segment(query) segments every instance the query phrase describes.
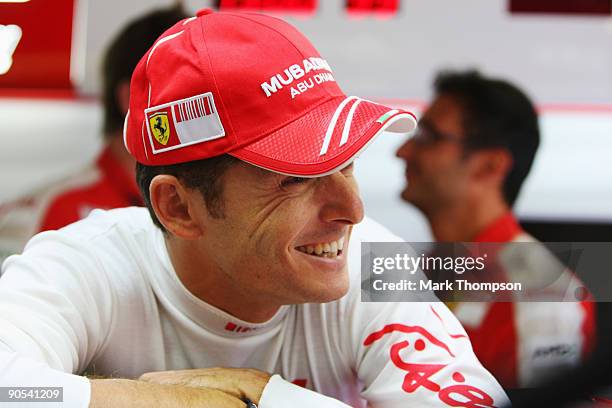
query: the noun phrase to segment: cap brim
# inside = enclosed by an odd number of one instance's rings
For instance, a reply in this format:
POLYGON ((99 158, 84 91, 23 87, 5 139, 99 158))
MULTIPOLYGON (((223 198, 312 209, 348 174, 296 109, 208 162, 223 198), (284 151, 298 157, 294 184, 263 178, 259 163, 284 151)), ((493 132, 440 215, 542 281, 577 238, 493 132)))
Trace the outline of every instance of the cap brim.
POLYGON ((416 129, 417 121, 415 115, 408 111, 395 109, 356 97, 335 97, 316 107, 301 117, 282 128, 245 147, 229 152, 229 154, 249 163, 268 170, 288 175, 303 177, 320 177, 337 171, 350 163, 382 132, 408 133, 416 129))

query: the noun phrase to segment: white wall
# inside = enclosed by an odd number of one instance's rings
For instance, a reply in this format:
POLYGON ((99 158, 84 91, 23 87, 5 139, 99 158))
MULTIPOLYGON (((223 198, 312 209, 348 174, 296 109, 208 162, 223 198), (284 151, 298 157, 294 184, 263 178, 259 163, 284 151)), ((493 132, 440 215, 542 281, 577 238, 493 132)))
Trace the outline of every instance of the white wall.
POLYGON ((0 98, 0 122, 6 131, 0 133, 0 203, 16 198, 33 190, 60 179, 90 163, 95 157, 101 147, 102 141, 100 134, 101 124, 101 110, 97 102, 84 100, 18 99, 0 98))
MULTIPOLYGON (((313 42, 333 66, 340 83, 346 92, 369 96, 426 99, 429 95, 429 86, 433 73, 444 67, 477 67, 490 74, 504 76, 525 87, 538 103, 612 103, 612 19, 600 17, 519 16, 506 13, 506 0, 402 0, 402 11, 396 18, 381 21, 370 19, 358 21, 347 18, 342 9, 343 0, 319 0, 319 13, 310 19, 291 19, 313 42)), ((101 52, 113 33, 128 20, 153 7, 173 4, 172 0, 112 0, 98 1, 88 0, 86 80, 81 89, 91 94, 98 89, 98 69, 101 52)), ((188 9, 194 11, 211 3, 206 0, 187 0, 188 9)))

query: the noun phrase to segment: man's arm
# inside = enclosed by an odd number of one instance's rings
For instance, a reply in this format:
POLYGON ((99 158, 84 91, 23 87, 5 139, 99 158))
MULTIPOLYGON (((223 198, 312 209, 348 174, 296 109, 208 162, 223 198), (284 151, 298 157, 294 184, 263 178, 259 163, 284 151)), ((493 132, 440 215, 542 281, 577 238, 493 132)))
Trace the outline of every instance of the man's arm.
POLYGON ((23 255, 10 256, 2 266, 3 272, 0 282, 0 351, 13 352, 44 363, 49 367, 68 373, 78 373, 86 368, 112 331, 114 289, 108 280, 103 264, 90 252, 89 247, 58 232, 39 234, 30 241, 23 255))
POLYGON ((118 408, 182 407, 213 408, 245 408, 245 403, 237 398, 218 390, 203 388, 198 388, 175 385, 149 383, 140 381, 120 379, 105 379, 103 380, 91 380, 91 400, 89 408, 105 408, 109 407, 118 408))
MULTIPOLYGON (((371 407, 398 408, 413 404, 423 407, 457 406, 501 407, 509 404, 506 394, 495 378, 480 364, 472 350, 470 342, 463 328, 444 304, 436 302, 390 303, 364 303, 356 302, 352 310, 353 322, 349 329, 353 351, 357 361, 357 374, 364 383, 362 395, 371 407)), ((492 332, 491 341, 496 341, 492 332)))
POLYGON ((337 408, 350 408, 342 402, 288 382, 278 375, 271 376, 267 373, 253 369, 231 368, 208 368, 206 369, 195 369, 155 372, 143 374, 140 379, 149 382, 160 384, 172 384, 191 387, 219 390, 242 400, 249 399, 261 408, 284 408, 289 404, 293 408, 309 408, 314 407, 337 408))
MULTIPOLYGON (((361 302, 361 256, 351 256, 361 253, 360 242, 403 242, 384 227, 368 218, 354 228, 349 250, 349 270, 353 272, 351 290, 345 299, 340 333, 342 350, 346 350, 346 358, 354 362, 357 375, 364 385, 361 395, 371 408, 395 408, 411 406, 425 407, 456 406, 501 407, 509 405, 508 398, 496 379, 481 365, 474 353, 468 336, 457 319, 444 304, 435 300, 435 296, 428 292, 416 294, 413 302, 361 302)), ((491 341, 496 341, 495 333, 491 333, 491 341)))
POLYGON ((62 391, 63 402, 44 404, 50 408, 86 408, 90 400, 90 383, 87 378, 75 375, 86 367, 110 332, 112 316, 112 292, 100 264, 83 246, 59 233, 55 232, 37 236, 31 240, 24 254, 9 257, 2 266, 3 272, 0 282, 0 387, 59 387, 62 391))
MULTIPOLYGON (((2 266, 3 272, 0 282, 0 387, 62 387, 64 401, 56 406, 64 408, 86 408, 90 400, 90 383, 86 378, 72 374, 82 372, 95 357, 112 331, 114 289, 107 277, 105 266, 95 255, 85 240, 60 232, 51 232, 38 235, 29 242, 24 254, 8 258, 2 266)), ((51 408, 54 403, 45 403, 51 408)))
POLYGON ((587 301, 582 302, 518 302, 514 304, 515 310, 514 322, 517 333, 516 382, 519 387, 533 387, 544 379, 553 377, 580 365, 589 355, 595 339, 595 322, 594 305, 587 301))
POLYGON ((200 389, 162 384, 154 384, 138 381, 123 379, 111 379, 89 380, 84 377, 67 373, 50 368, 45 364, 17 354, 4 351, 0 351, 0 386, 12 388, 18 390, 27 387, 54 387, 62 390, 62 402, 45 402, 45 408, 88 408, 107 407, 120 408, 125 407, 136 408, 175 407, 179 406, 186 407, 244 408, 245 404, 239 399, 221 391, 210 389, 200 389))

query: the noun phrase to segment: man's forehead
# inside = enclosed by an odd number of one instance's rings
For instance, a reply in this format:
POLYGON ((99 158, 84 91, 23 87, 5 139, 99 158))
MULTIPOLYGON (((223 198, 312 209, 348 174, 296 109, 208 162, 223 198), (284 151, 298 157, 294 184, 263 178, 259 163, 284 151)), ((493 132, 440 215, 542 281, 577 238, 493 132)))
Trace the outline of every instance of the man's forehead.
POLYGON ((288 177, 278 173, 262 168, 238 159, 232 168, 228 169, 229 176, 226 180, 242 189, 251 191, 253 189, 258 190, 263 189, 266 191, 276 188, 283 178, 288 177))
POLYGON ((453 96, 441 94, 443 95, 438 95, 424 113, 422 117, 419 121, 419 126, 438 131, 451 131, 455 133, 462 131, 463 117, 460 103, 453 96))
POLYGON ((267 178, 278 177, 282 177, 282 175, 278 173, 260 167, 239 159, 238 162, 239 165, 242 169, 255 177, 262 177, 267 178))
POLYGON ((457 98, 452 95, 446 94, 439 94, 434 98, 432 102, 428 107, 423 116, 445 116, 451 114, 455 115, 461 112, 461 105, 457 98))
POLYGON ((298 177, 313 178, 321 178, 344 170, 350 168, 354 167, 354 160, 349 162, 344 166, 338 169, 332 173, 326 175, 314 176, 315 177, 310 176, 290 175, 282 173, 275 172, 252 164, 239 159, 239 165, 247 171, 255 176, 270 178, 298 177))

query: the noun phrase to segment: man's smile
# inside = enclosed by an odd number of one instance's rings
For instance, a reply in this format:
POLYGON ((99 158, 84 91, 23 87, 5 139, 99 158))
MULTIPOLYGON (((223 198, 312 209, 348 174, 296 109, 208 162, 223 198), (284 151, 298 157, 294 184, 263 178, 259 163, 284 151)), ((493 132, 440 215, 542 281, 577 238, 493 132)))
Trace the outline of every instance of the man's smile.
POLYGON ((323 242, 314 244, 310 244, 297 247, 295 248, 299 251, 311 255, 321 257, 331 258, 335 258, 341 256, 343 252, 344 248, 344 243, 345 239, 343 235, 340 239, 328 242, 323 242))

